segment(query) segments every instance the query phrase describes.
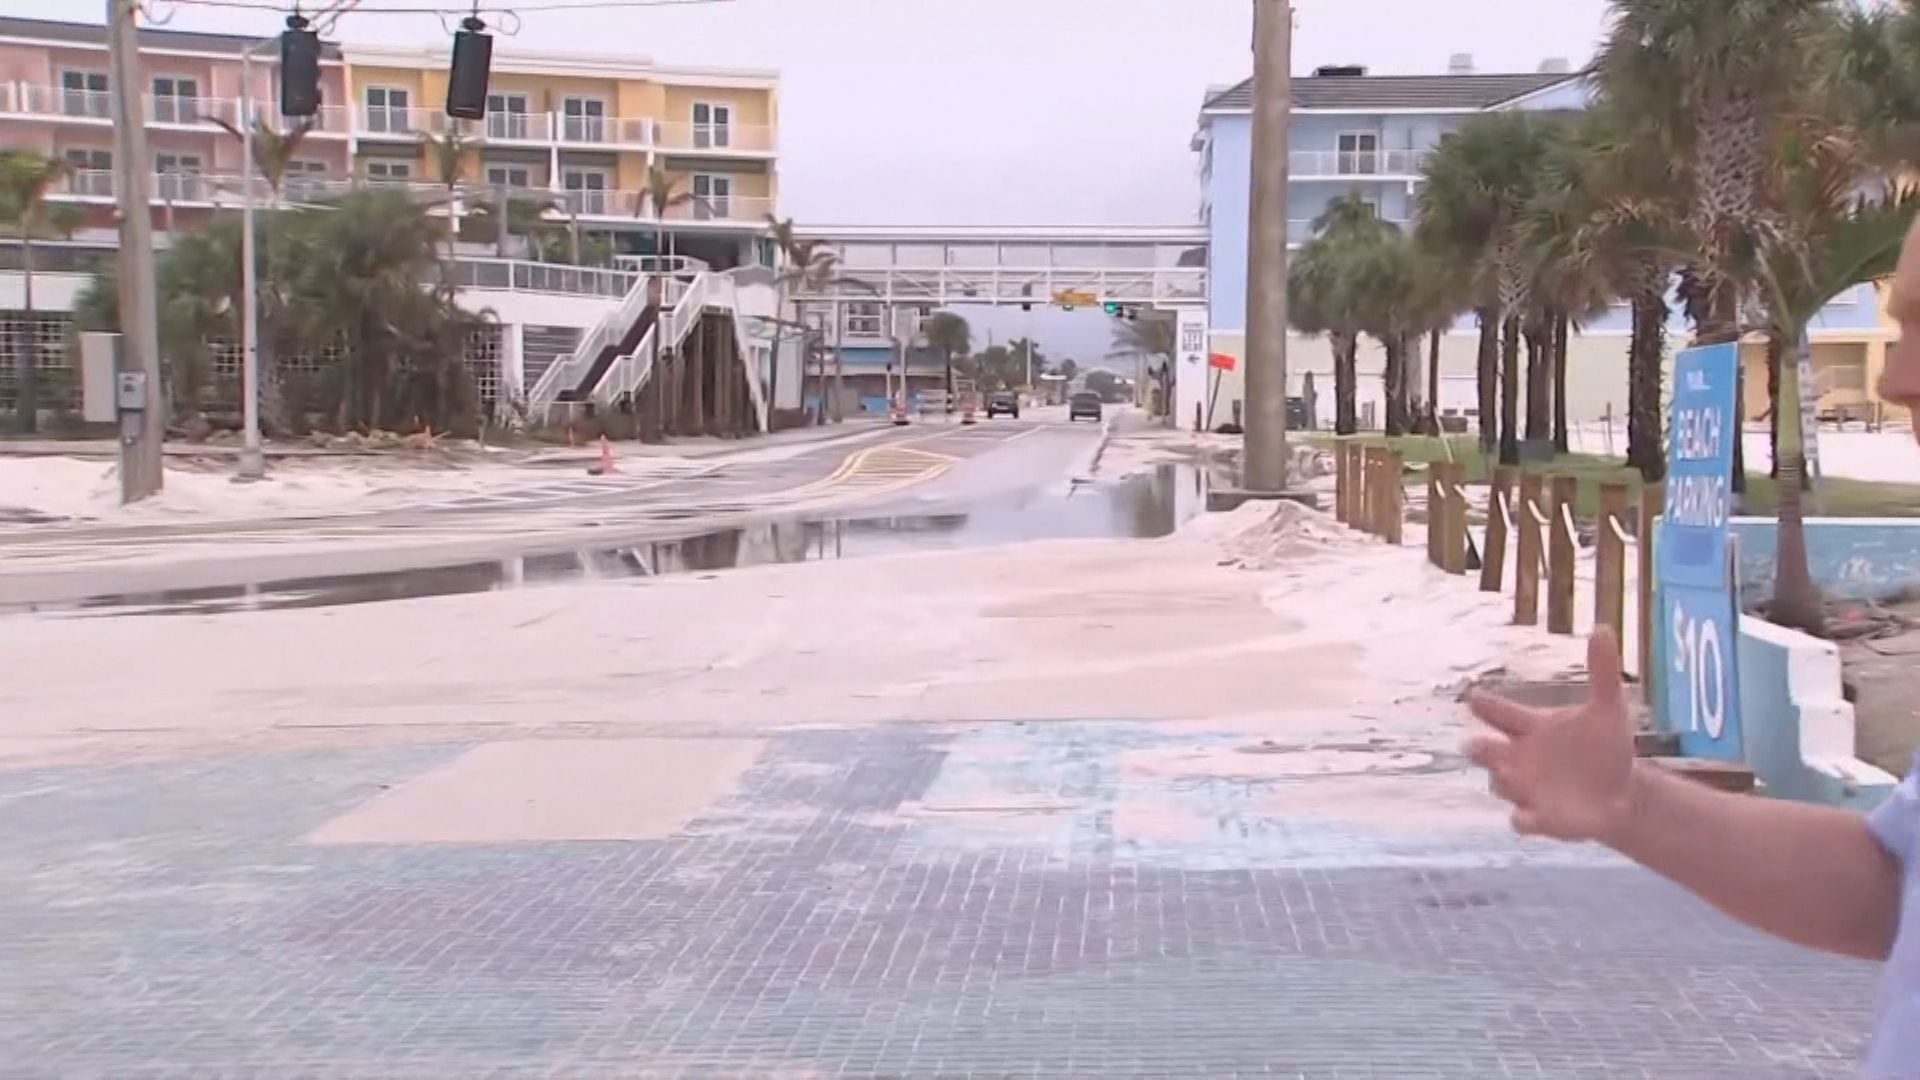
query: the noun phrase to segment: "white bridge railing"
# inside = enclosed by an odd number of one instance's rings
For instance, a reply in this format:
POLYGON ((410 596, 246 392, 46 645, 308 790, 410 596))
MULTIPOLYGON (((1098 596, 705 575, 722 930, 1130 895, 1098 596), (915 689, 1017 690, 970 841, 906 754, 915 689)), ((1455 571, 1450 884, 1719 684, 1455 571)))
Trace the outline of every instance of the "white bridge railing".
POLYGON ((1207 295, 1207 270, 1203 267, 1118 268, 1035 267, 922 267, 900 266, 866 268, 849 266, 833 281, 799 287, 792 298, 803 301, 835 300, 943 305, 950 303, 1012 304, 1049 304, 1058 293, 1090 294, 1093 304, 1112 302, 1143 304, 1204 302, 1207 295))

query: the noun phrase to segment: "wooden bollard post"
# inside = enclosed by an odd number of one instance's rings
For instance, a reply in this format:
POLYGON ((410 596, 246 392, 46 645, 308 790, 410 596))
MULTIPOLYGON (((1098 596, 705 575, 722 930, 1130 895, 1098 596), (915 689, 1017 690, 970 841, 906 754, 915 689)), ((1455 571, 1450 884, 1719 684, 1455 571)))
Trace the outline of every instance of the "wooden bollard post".
POLYGON ((1515 470, 1509 466, 1498 466, 1493 473, 1487 511, 1487 521, 1479 587, 1481 591, 1498 593, 1503 589, 1507 552, 1513 541, 1509 534, 1507 516, 1511 514, 1515 495, 1515 470))
POLYGON ((1578 546, 1570 527, 1578 496, 1578 478, 1571 476, 1552 476, 1549 482, 1550 503, 1547 548, 1548 556, 1547 631, 1556 634, 1573 634, 1575 610, 1575 574, 1578 546))
POLYGON ((1404 499, 1403 472, 1403 459, 1398 451, 1387 448, 1382 451, 1383 482, 1382 487, 1382 537, 1390 545, 1400 545, 1403 539, 1404 499))
POLYGON ((1518 492, 1512 511, 1518 533, 1514 601, 1514 624, 1527 626, 1537 625, 1543 539, 1542 529, 1536 514, 1541 512, 1542 478, 1539 474, 1522 472, 1519 479, 1518 492))
POLYGON ((1645 699, 1651 704, 1655 682, 1650 676, 1652 664, 1652 649, 1656 616, 1654 601, 1654 540, 1656 520, 1664 511, 1664 483, 1642 484, 1636 548, 1638 560, 1636 590, 1639 633, 1638 646, 1638 674, 1645 699))
POLYGON ((1598 515, 1595 556, 1595 626, 1610 626, 1615 632, 1616 647, 1624 660, 1625 572, 1628 549, 1624 539, 1629 496, 1626 481, 1603 481, 1599 489, 1598 515))
POLYGON ((1382 498, 1385 492, 1384 471, 1384 447, 1367 447, 1364 452, 1364 483, 1366 494, 1363 529, 1370 534, 1377 536, 1383 535, 1383 521, 1382 498))
POLYGON ((1464 486, 1466 470, 1464 465, 1456 462, 1445 465, 1442 477, 1444 516, 1444 531, 1440 545, 1441 567, 1448 574, 1464 575, 1466 571, 1468 530, 1467 521, 1467 502, 1464 486))
POLYGON ((1369 460, 1366 447, 1356 443, 1350 443, 1348 460, 1349 486, 1348 526, 1366 531, 1370 520, 1370 507, 1369 460))
POLYGON ((1351 493, 1351 480, 1348 470, 1351 444, 1345 437, 1335 439, 1335 518, 1341 524, 1350 524, 1349 500, 1351 493))
POLYGON ((1430 563, 1437 567, 1444 567, 1444 540, 1448 527, 1448 505, 1444 493, 1446 489, 1445 474, 1445 463, 1435 462, 1429 464, 1427 471, 1427 556, 1430 563))

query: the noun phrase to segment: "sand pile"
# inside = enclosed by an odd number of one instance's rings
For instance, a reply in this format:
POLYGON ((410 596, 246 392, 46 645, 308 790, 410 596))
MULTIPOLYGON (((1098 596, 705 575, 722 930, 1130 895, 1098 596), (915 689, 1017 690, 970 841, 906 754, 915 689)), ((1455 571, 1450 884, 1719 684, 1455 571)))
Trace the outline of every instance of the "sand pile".
POLYGON ((1330 516, 1287 500, 1262 503, 1249 503, 1228 514, 1211 515, 1197 523, 1193 530, 1220 547, 1229 565, 1260 570, 1354 546, 1363 538, 1336 523, 1330 516))

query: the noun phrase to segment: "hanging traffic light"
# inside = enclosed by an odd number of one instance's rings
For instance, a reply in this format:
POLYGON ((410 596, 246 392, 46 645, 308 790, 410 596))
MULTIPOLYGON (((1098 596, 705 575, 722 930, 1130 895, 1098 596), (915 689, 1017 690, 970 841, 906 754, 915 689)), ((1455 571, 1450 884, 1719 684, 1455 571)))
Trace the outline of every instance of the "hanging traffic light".
POLYGON ((1108 316, 1117 317, 1122 314, 1123 307, 1119 302, 1108 301, 1103 304, 1103 310, 1108 316))
POLYGON ((455 119, 478 121, 485 118, 491 62, 492 40, 485 32, 485 25, 478 17, 470 16, 462 21, 461 28, 454 36, 445 113, 455 119))
POLYGON ((286 28, 280 37, 280 111, 283 116, 294 118, 308 118, 317 115, 321 103, 320 72, 321 46, 318 33, 312 29, 309 20, 295 13, 286 18, 286 28))

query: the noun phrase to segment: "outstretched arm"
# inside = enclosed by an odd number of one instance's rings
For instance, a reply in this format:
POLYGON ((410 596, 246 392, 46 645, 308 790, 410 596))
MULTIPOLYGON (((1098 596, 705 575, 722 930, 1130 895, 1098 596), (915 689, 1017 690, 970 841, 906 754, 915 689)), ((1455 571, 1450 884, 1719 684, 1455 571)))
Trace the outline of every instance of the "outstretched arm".
POLYGON ((1641 761, 1633 769, 1628 810, 1616 832, 1597 838, 1635 861, 1680 884, 1726 914, 1754 928, 1803 946, 1864 959, 1881 960, 1890 953, 1899 921, 1902 887, 1901 863, 1889 846, 1905 857, 1915 810, 1911 782, 1903 784, 1887 806, 1870 819, 1842 809, 1720 792, 1641 761))

